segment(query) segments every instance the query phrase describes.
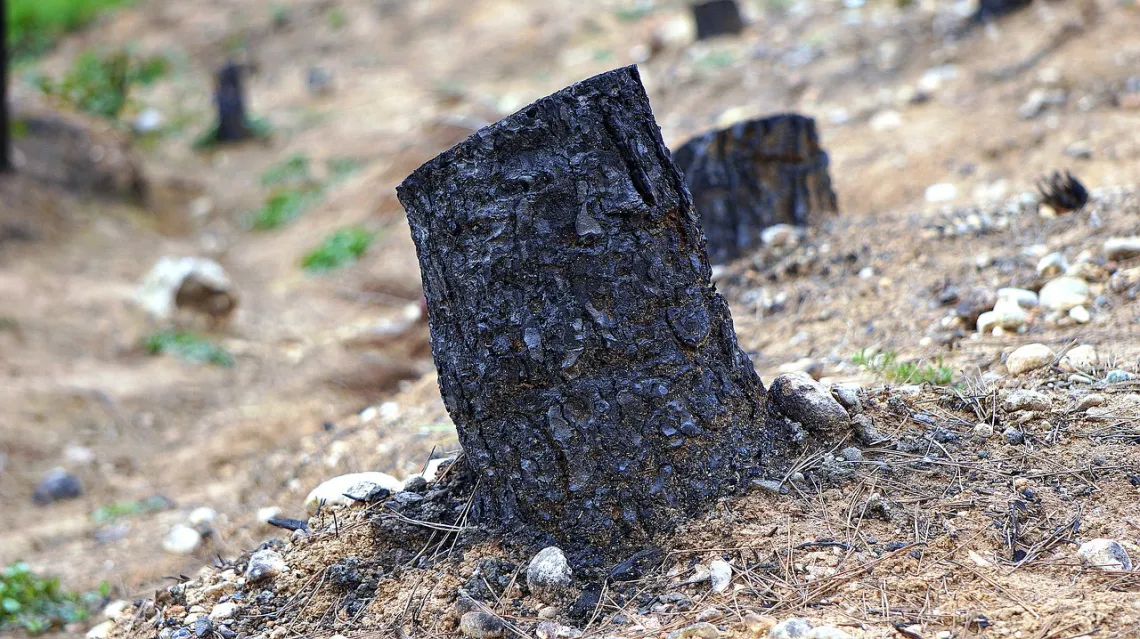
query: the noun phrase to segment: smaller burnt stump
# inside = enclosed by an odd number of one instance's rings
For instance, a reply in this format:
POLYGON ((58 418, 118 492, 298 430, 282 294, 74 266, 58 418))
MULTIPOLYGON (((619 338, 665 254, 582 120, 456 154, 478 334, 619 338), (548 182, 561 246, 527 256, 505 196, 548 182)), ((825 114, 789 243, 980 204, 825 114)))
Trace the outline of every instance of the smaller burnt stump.
POLYGON ((761 233, 766 227, 781 223, 804 226, 819 216, 837 212, 837 202, 828 171, 829 157, 821 147, 814 119, 796 114, 782 114, 765 118, 742 122, 725 129, 704 134, 687 142, 674 152, 673 159, 684 174, 705 234, 710 263, 723 263, 736 258, 760 243, 761 233))
POLYGON ((244 90, 240 67, 229 61, 217 72, 215 95, 215 102, 218 113, 218 124, 215 141, 220 142, 235 142, 248 139, 251 135, 245 104, 244 90))
POLYGON ((692 9, 696 25, 697 40, 703 40, 719 36, 739 34, 745 27, 738 7, 735 0, 710 0, 692 5, 692 9))

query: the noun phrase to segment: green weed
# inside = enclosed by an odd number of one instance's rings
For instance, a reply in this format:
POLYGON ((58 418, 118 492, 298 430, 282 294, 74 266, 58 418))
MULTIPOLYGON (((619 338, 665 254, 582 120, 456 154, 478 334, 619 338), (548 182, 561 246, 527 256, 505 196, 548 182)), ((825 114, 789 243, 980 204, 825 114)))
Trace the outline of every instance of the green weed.
POLYGON ((631 7, 617 9, 614 13, 616 18, 620 21, 625 22, 637 22, 651 15, 657 8, 650 4, 648 4, 631 7))
POLYGON ((233 356, 224 349, 200 337, 186 332, 170 330, 162 330, 144 339, 144 347, 150 355, 172 354, 186 361, 200 363, 207 363, 223 367, 230 367, 234 365, 233 356))
POLYGON ((272 193, 263 205, 251 213, 246 224, 251 230, 265 231, 280 228, 299 218, 309 206, 319 199, 321 195, 321 190, 315 186, 305 188, 295 188, 280 189, 272 193))
POLYGON ((260 179, 262 185, 269 187, 289 182, 310 181, 310 161, 307 155, 297 154, 279 164, 272 166, 263 173, 260 179))
POLYGON ((327 13, 326 18, 328 23, 331 28, 338 30, 344 27, 347 22, 347 18, 345 12, 338 8, 334 8, 327 13))
POLYGON ((106 11, 133 3, 135 0, 9 0, 7 4, 9 40, 13 58, 19 58, 38 55, 48 51, 63 34, 85 27, 95 20, 98 15, 106 11))
POLYGON ((106 505, 99 508, 92 513, 91 518, 96 524, 103 525, 109 524, 130 516, 167 509, 171 504, 162 497, 155 496, 139 501, 124 501, 106 505))
POLYGON ((940 386, 950 385, 952 381, 952 369, 944 364, 940 357, 932 363, 926 362, 899 362, 897 353, 893 351, 887 351, 873 355, 868 353, 866 349, 862 349, 853 355, 852 362, 859 366, 865 367, 882 378, 889 383, 900 384, 923 384, 928 383, 940 386))
POLYGON ((32 572, 26 563, 16 562, 0 571, 0 632, 12 629, 22 629, 30 634, 37 634, 86 619, 91 610, 110 595, 110 587, 104 582, 99 591, 85 595, 62 590, 57 577, 40 577, 32 572))
POLYGON ((39 78, 39 85, 45 94, 54 96, 82 111, 113 120, 117 118, 128 103, 132 85, 151 85, 169 70, 169 61, 162 56, 140 57, 122 49, 105 53, 90 51, 81 54, 61 79, 57 81, 44 77, 39 78))
POLYGON ((302 258, 301 266, 306 270, 317 273, 323 273, 341 268, 356 261, 366 252, 375 238, 375 234, 359 227, 351 227, 338 230, 326 237, 322 244, 302 258))

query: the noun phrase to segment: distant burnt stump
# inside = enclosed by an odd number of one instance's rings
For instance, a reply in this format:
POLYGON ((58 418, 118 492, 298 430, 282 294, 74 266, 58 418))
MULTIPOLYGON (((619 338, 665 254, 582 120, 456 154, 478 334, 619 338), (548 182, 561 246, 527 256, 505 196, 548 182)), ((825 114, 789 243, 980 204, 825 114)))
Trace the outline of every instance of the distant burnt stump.
POLYGON ((685 143, 672 156, 684 174, 707 239, 707 252, 712 263, 723 263, 738 257, 759 244, 763 228, 781 223, 803 226, 822 215, 837 212, 837 202, 828 171, 829 157, 821 147, 814 119, 796 114, 782 114, 766 118, 742 122, 725 129, 704 134, 685 143))
POLYGON ((743 30, 744 24, 737 3, 733 0, 711 0, 692 5, 692 10, 696 25, 697 41, 725 35, 737 35, 743 30))

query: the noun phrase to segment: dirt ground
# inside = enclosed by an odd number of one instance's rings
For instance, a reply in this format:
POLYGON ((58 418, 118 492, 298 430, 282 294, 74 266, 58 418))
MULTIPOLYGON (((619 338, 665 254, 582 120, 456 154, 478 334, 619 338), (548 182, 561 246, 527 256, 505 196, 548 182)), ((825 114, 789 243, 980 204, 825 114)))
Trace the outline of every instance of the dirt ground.
MULTIPOLYGON (((714 515, 670 537, 662 567, 642 584, 646 592, 683 594, 660 611, 626 591, 600 599, 596 620, 575 623, 592 635, 655 636, 690 625, 705 608, 717 607, 716 624, 742 631, 745 612, 808 618, 866 637, 936 636, 937 631, 1043 639, 1140 636, 1140 580, 1081 567, 1072 543, 1098 537, 1119 538, 1139 561, 1140 520, 1129 475, 1138 467, 1135 385, 1103 383, 1107 370, 1139 371, 1136 262, 1105 259, 1106 239, 1140 234, 1140 136, 1140 8, 1127 1, 1039 2, 994 24, 950 36, 970 7, 934 2, 744 2, 750 26, 740 37, 694 43, 684 2, 430 2, 290 1, 284 23, 261 1, 193 2, 150 0, 67 39, 33 69, 56 75, 85 49, 127 42, 184 59, 171 76, 139 93, 139 101, 186 125, 134 149, 153 188, 206 194, 209 211, 187 220, 119 199, 80 197, 17 175, 0 189, 0 499, 4 502, 0 563, 21 559, 82 591, 107 581, 124 600, 150 597, 174 579, 288 533, 259 524, 256 510, 272 505, 301 518, 305 494, 325 478, 372 469, 403 477, 458 443, 435 386, 423 326, 393 339, 382 334, 419 304, 415 251, 392 188, 415 167, 484 125, 578 79, 638 61, 667 145, 749 116, 796 110, 817 118, 841 210, 794 247, 766 248, 719 271, 718 286, 731 303, 738 336, 765 381, 808 357, 823 382, 856 382, 869 389, 867 412, 894 441, 920 440, 941 456, 869 445, 853 474, 840 484, 796 484, 788 496, 755 495, 718 505, 714 515), (228 370, 146 355, 138 344, 157 327, 131 300, 137 283, 158 259, 168 255, 207 255, 226 267, 241 298, 237 318, 213 333, 237 358, 228 370), (1037 260, 1054 251, 1089 265, 1091 321, 1083 325, 1033 310, 1025 332, 983 336, 955 317, 960 298, 1008 286, 1040 290, 1037 260), (363 165, 290 226, 266 233, 246 231, 241 220, 267 196, 258 176, 298 152, 315 160, 350 157, 363 165), (228 53, 250 65, 251 110, 274 123, 273 141, 198 153, 191 142, 210 122, 211 73, 228 53), (1094 418, 1074 408, 1092 388, 1057 365, 1027 376, 1009 375, 1003 361, 1014 348, 1035 341, 1061 352, 1077 344, 1094 345, 1102 360, 1090 378, 1109 408, 1094 418), (962 390, 878 390, 885 380, 850 360, 864 348, 949 367, 962 390), (1019 385, 1046 391, 1052 407, 1027 422, 1028 444, 972 437, 974 424, 997 417, 984 403, 1019 385), (380 233, 362 261, 332 275, 312 277, 298 268, 299 257, 331 230, 352 223, 380 233), (1071 168, 1094 194, 1089 205, 1074 215, 1042 216, 1031 193, 1043 173, 1071 168), (215 533, 190 557, 163 552, 162 539, 200 505, 216 509, 215 533), (86 488, 81 498, 40 508, 30 498, 39 479, 57 465, 76 473, 86 488), (706 585, 678 586, 716 554, 738 567, 735 588, 710 596, 706 585), (164 496, 172 506, 104 525, 91 517, 101 506, 164 496), (310 95, 305 76, 314 65, 333 73, 332 95, 310 95), (893 504, 889 513, 861 515, 874 491, 893 504), (945 182, 956 188, 947 202, 927 202, 927 188, 945 182), (1061 97, 1027 112, 1034 91, 1061 97), (927 437, 936 426, 957 436, 952 442, 927 437), (1040 501, 1023 497, 1026 478, 1040 501), (844 546, 799 546, 827 539, 844 546)), ((523 556, 485 541, 437 568, 415 568, 382 583, 375 601, 346 619, 336 591, 312 587, 310 578, 369 545, 365 513, 354 512, 352 532, 297 544, 293 580, 279 594, 309 597, 275 628, 250 626, 250 637, 404 632, 421 637, 455 632, 454 595, 482 556, 523 556), (429 598, 409 584, 436 581, 429 598)), ((538 606, 521 595, 496 609, 532 637, 538 606)), ((155 636, 155 627, 130 624, 132 636, 155 636)), ((16 99, 31 99, 32 86, 20 80, 16 99)), ((827 463, 806 459, 805 474, 827 463)))

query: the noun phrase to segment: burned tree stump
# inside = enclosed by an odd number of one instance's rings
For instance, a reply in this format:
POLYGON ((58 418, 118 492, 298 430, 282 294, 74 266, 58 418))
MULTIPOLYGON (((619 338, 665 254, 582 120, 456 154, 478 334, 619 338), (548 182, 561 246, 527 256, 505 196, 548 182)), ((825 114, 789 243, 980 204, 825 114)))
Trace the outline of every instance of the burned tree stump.
POLYGON ((485 129, 416 170, 396 190, 408 216, 421 267, 441 392, 479 485, 472 512, 478 521, 552 536, 571 548, 634 545, 746 482, 789 435, 766 425, 765 391, 747 356, 738 347, 727 304, 711 285, 702 232, 685 185, 663 144, 635 66, 599 75, 558 92, 485 129))
POLYGON ((714 264, 732 260, 759 243, 763 228, 780 223, 806 226, 813 217, 838 210, 828 171, 828 154, 821 148, 815 122, 812 118, 793 114, 785 114, 740 123, 725 129, 708 133, 688 141, 674 153, 673 159, 684 174, 706 237, 709 257, 714 264))
POLYGON ((692 5, 692 10, 696 26, 696 40, 702 40, 724 35, 736 35, 743 31, 744 25, 737 3, 733 0, 710 0, 692 5))
POLYGON ((12 163, 10 134, 11 128, 8 100, 8 56, 7 41, 8 33, 6 0, 0 0, 0 173, 6 173, 12 171, 13 167, 12 163))
POLYGON ((245 104, 244 90, 240 67, 228 61, 217 73, 215 93, 215 103, 218 113, 218 125, 215 138, 215 142, 235 142, 247 139, 251 134, 245 104))

